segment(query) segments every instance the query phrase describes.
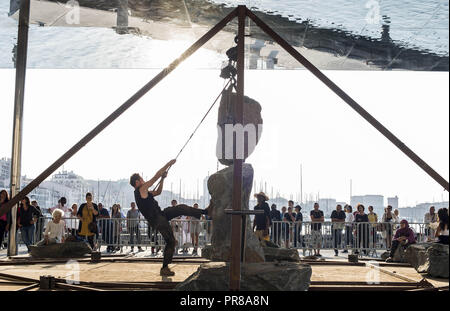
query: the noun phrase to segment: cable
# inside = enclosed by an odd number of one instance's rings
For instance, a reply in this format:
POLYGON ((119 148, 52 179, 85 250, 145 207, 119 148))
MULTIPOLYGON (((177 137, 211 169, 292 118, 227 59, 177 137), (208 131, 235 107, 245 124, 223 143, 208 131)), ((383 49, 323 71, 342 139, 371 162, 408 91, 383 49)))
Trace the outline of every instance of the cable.
MULTIPOLYGON (((193 137, 196 132, 201 125, 203 123, 207 116, 215 105, 222 94, 230 84, 233 80, 233 84, 235 88, 235 80, 231 78, 226 84, 225 86, 214 101, 205 114, 199 123, 194 130, 192 134, 191 134, 186 142, 180 150, 174 160, 178 159, 178 158, 193 137)), ((161 178, 158 183, 155 187, 154 190, 161 184, 161 178)), ((169 171, 172 166, 169 166, 166 171, 167 172, 169 171)))

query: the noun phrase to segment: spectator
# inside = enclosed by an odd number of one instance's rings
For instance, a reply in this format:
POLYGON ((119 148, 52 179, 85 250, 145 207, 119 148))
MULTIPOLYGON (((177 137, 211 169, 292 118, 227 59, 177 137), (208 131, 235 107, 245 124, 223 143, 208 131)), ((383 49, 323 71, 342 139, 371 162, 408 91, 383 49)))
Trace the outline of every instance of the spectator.
POLYGON ((388 205, 386 209, 382 219, 385 235, 386 246, 388 250, 390 250, 392 246, 392 242, 393 228, 392 224, 394 221, 394 215, 392 212, 392 206, 388 205))
POLYGON ((345 228, 346 240, 345 238, 346 247, 343 253, 348 253, 348 249, 349 247, 353 248, 353 227, 354 217, 351 205, 346 205, 344 209, 345 209, 346 214, 345 223, 345 228))
POLYGON ((81 204, 77 212, 77 216, 80 221, 79 227, 80 227, 79 231, 79 235, 84 237, 87 240, 93 250, 95 248, 94 241, 94 235, 98 232, 97 223, 96 219, 99 213, 97 204, 93 203, 93 198, 91 193, 86 193, 86 203, 81 204))
MULTIPOLYGON (((3 214, 5 215, 0 216, 0 247, 1 245, 2 247, 5 234, 7 228, 8 220, 7 215, 8 213, 3 214)), ((5 190, 1 190, 0 193, 0 207, 5 204, 9 201, 9 195, 7 191, 5 190)))
POLYGON ((285 232, 286 238, 285 242, 286 244, 286 248, 290 248, 290 238, 292 234, 292 224, 295 223, 296 214, 294 212, 293 214, 293 209, 290 205, 287 210, 287 213, 284 214, 284 219, 287 223, 285 225, 285 232))
POLYGON ((392 262, 395 252, 399 246, 407 246, 415 243, 415 236, 413 231, 409 226, 407 220, 403 219, 400 223, 400 227, 395 234, 390 252, 390 256, 386 259, 386 262, 392 262))
POLYGON ((178 219, 177 223, 179 228, 179 245, 182 246, 182 253, 185 254, 189 252, 188 248, 189 238, 189 220, 188 216, 181 215, 178 219))
POLYGON ((113 251, 114 250, 112 244, 112 235, 111 237, 112 230, 111 226, 110 215, 107 209, 108 208, 104 208, 102 203, 98 204, 99 213, 97 217, 99 226, 103 241, 107 244, 107 248, 106 250, 108 253, 113 251))
POLYGON ((127 213, 127 217, 126 215, 127 221, 127 228, 130 237, 131 251, 132 253, 134 250, 134 236, 136 236, 136 240, 139 245, 137 250, 141 253, 142 249, 140 245, 141 243, 141 238, 140 234, 139 225, 140 214, 138 208, 137 210, 135 202, 132 202, 130 206, 131 208, 127 213))
POLYGON ((61 209, 64 213, 68 212, 72 212, 72 210, 66 206, 67 200, 65 197, 61 197, 59 201, 58 199, 58 204, 53 207, 48 209, 48 213, 51 214, 52 214, 55 209, 61 209))
MULTIPOLYGON (((399 211, 400 210, 396 209, 395 208, 393 216, 394 224, 399 224, 400 222, 400 218, 399 211)), ((401 227, 399 225, 395 225, 395 230, 397 230, 401 227)))
POLYGON ((359 254, 359 250, 362 246, 364 256, 365 255, 367 255, 369 238, 369 222, 368 215, 364 213, 365 209, 365 208, 363 204, 358 204, 357 209, 358 213, 356 215, 354 221, 358 224, 356 225, 357 249, 356 254, 359 254))
POLYGON ((439 225, 437 228, 436 233, 435 235, 438 240, 438 243, 449 245, 449 230, 448 223, 449 213, 447 208, 440 208, 438 211, 439 225))
POLYGON ((321 230, 322 228, 322 224, 324 221, 324 215, 323 211, 320 210, 319 203, 315 202, 317 203, 314 203, 314 210, 311 211, 310 215, 312 223, 311 230, 312 247, 314 250, 314 256, 316 256, 321 257, 320 250, 322 242, 322 234, 321 230))
POLYGON ((270 218, 271 216, 272 225, 271 238, 273 242, 280 246, 280 242, 281 230, 282 229, 281 224, 282 219, 280 211, 277 210, 277 208, 276 204, 272 204, 271 207, 270 218))
POLYGON ((28 250, 30 252, 29 246, 33 244, 33 240, 35 231, 35 224, 40 213, 31 205, 28 197, 22 199, 18 210, 17 215, 18 220, 17 221, 18 227, 20 228, 22 239, 28 250))
POLYGON ((294 236, 294 247, 297 247, 297 244, 301 245, 303 248, 304 244, 301 235, 302 228, 303 216, 301 212, 302 207, 300 205, 296 205, 294 209, 295 209, 295 213, 296 215, 295 219, 294 236))
POLYGON ((437 213, 435 213, 435 208, 436 207, 432 206, 429 208, 429 212, 425 214, 424 218, 425 228, 425 235, 428 241, 434 238, 435 234, 435 230, 430 227, 431 224, 434 223, 438 222, 437 215, 437 213))
POLYGON ((64 243, 65 239, 65 232, 66 228, 65 226, 65 222, 61 219, 64 214, 63 210, 58 209, 54 209, 52 215, 52 220, 47 225, 44 234, 44 239, 40 241, 35 245, 41 246, 59 243, 64 243))
POLYGON ((35 227, 35 232, 36 240, 39 241, 42 239, 42 234, 44 227, 44 222, 43 215, 41 209, 38 205, 37 201, 36 200, 32 200, 34 201, 31 201, 31 205, 35 208, 38 214, 37 221, 35 227))
POLYGON ((253 224, 253 228, 259 240, 263 241, 269 238, 269 230, 271 222, 270 214, 270 210, 269 206, 267 202, 269 199, 263 191, 255 195, 258 204, 254 208, 255 211, 261 210, 265 213, 255 215, 253 224), (255 230, 256 227, 256 232, 255 230))
POLYGON ((372 244, 370 248, 375 249, 376 245, 377 235, 377 229, 378 217, 374 210, 373 206, 368 206, 368 212, 369 210, 368 217, 369 223, 373 224, 370 227, 370 236, 372 237, 370 243, 372 244))
MULTIPOLYGON (((193 255, 197 255, 198 253, 199 237, 201 225, 200 220, 197 219, 193 217, 188 217, 189 219, 188 228, 188 232, 190 232, 192 243, 194 248, 193 251, 193 255)), ((196 202, 192 207, 197 209, 200 207, 199 206, 196 202)), ((201 220, 205 220, 204 216, 202 216, 201 220)))
POLYGON ((338 204, 336 207, 336 210, 333 211, 331 215, 331 219, 333 224, 332 227, 333 237, 335 256, 338 256, 338 250, 341 246, 342 240, 342 232, 346 218, 346 214, 342 209, 342 205, 338 204))
POLYGON ((77 236, 77 232, 79 225, 79 221, 76 216, 77 214, 78 209, 78 205, 74 203, 75 204, 72 204, 71 208, 67 210, 64 214, 64 221, 69 232, 71 236, 75 237, 77 236))
POLYGON ((282 226, 282 240, 285 246, 286 246, 287 241, 289 238, 288 234, 289 226, 286 222, 287 221, 285 217, 285 216, 287 212, 287 209, 284 205, 281 209, 281 213, 282 223, 281 228, 282 226))
POLYGON ((111 214, 112 224, 113 222, 112 230, 112 234, 113 244, 116 244, 115 250, 117 251, 120 250, 120 245, 119 247, 120 239, 120 233, 122 230, 121 225, 121 221, 122 215, 120 209, 120 205, 118 204, 113 204, 111 214))

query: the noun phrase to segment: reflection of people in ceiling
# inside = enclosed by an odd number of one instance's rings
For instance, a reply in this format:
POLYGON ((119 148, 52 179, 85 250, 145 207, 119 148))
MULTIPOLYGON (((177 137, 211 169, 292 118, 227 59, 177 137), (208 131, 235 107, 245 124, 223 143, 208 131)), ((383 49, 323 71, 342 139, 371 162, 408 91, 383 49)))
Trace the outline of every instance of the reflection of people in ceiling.
POLYGON ((383 19, 382 29, 381 40, 383 42, 391 42, 392 40, 390 37, 389 30, 390 32, 390 26, 391 20, 390 22, 390 17, 383 15, 382 19, 383 19))

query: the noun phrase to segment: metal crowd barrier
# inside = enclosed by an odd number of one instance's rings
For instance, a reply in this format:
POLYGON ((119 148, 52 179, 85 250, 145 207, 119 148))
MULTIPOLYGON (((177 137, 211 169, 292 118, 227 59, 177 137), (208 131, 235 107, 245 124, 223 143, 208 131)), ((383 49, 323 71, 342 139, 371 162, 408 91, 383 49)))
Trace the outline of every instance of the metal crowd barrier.
MULTIPOLYGON (((165 245, 163 237, 153 229, 148 226, 148 222, 144 219, 110 218, 97 218, 97 234, 94 235, 94 242, 97 248, 104 246, 114 249, 123 249, 123 247, 157 247, 161 248, 165 245)), ((194 233, 194 238, 198 235, 198 243, 197 247, 202 247, 208 243, 210 243, 212 230, 212 221, 200 220, 175 219, 170 222, 172 226, 177 244, 177 248, 187 248, 194 247, 191 233, 194 233)), ((40 217, 34 225, 34 235, 32 244, 35 244, 44 238, 44 234, 47 223, 53 219, 50 217, 40 217)), ((80 238, 87 238, 80 235, 81 221, 76 217, 71 218, 63 217, 62 219, 66 225, 66 237, 74 233, 80 238)), ((18 244, 24 244, 20 230, 17 230, 17 237, 18 244)))
MULTIPOLYGON (((318 248, 328 250, 336 249, 340 251, 347 250, 357 251, 375 255, 377 250, 388 250, 396 230, 400 225, 396 223, 339 223, 325 222, 321 223, 301 222, 273 221, 270 230, 270 240, 282 247, 301 249, 304 254, 318 248)), ((164 240, 161 235, 149 227, 146 219, 106 218, 97 218, 97 224, 98 232, 95 236, 94 241, 98 247, 106 246, 115 249, 121 249, 125 247, 164 247, 164 240)), ((191 234, 193 230, 198 235, 198 247, 202 247, 211 241, 212 227, 212 221, 200 220, 174 219, 171 223, 178 248, 187 248, 194 247, 191 234)), ((424 242, 433 240, 434 232, 427 223, 409 223, 415 233, 417 242, 424 242)), ((33 244, 43 239, 45 228, 51 217, 41 217, 35 225, 33 244)), ((68 236, 78 230, 80 221, 76 218, 63 218, 66 224, 68 236)), ((18 243, 23 244, 20 230, 18 230, 18 243)))
MULTIPOLYGON (((322 222, 324 223, 302 222, 273 221, 270 230, 270 241, 282 247, 301 249, 305 255, 308 251, 311 255, 313 249, 337 250, 340 251, 350 250, 376 256, 376 251, 389 249, 396 230, 401 226, 396 223, 364 223, 362 222, 344 223, 322 222)), ((426 242, 434 239, 434 233, 427 223, 410 223, 411 229, 415 232, 416 238, 416 242, 426 242)))

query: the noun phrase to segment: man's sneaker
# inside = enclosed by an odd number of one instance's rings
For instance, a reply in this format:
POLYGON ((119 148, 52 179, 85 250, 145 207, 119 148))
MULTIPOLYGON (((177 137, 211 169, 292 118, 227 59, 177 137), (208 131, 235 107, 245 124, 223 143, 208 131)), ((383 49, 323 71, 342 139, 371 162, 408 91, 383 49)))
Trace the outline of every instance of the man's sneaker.
POLYGON ((140 247, 138 247, 138 251, 141 252, 144 250, 140 247))
POLYGON ((392 257, 388 257, 385 262, 389 262, 387 263, 392 262, 393 262, 393 258, 392 257))
POLYGON ((336 251, 334 256, 338 256, 338 251, 337 253, 336 251))
POLYGON ((168 268, 170 267, 163 267, 162 269, 161 267, 160 274, 162 276, 174 276, 175 274, 176 273, 172 271, 168 268))
POLYGON ((322 255, 320 254, 315 255, 318 257, 322 257, 322 255))

